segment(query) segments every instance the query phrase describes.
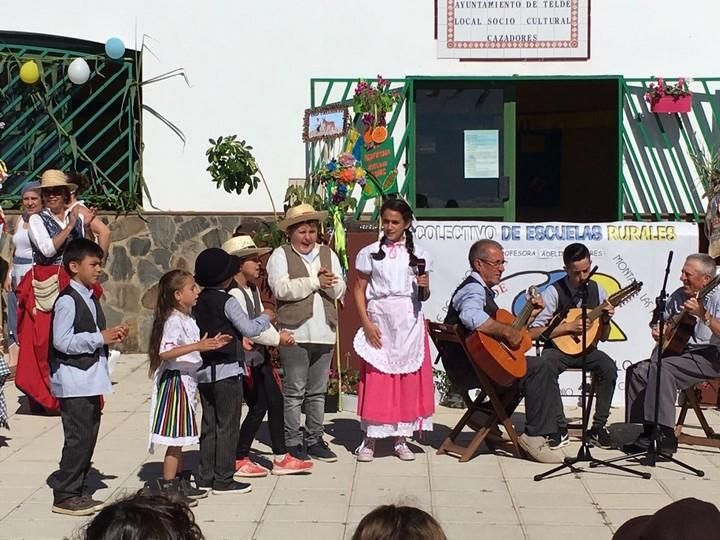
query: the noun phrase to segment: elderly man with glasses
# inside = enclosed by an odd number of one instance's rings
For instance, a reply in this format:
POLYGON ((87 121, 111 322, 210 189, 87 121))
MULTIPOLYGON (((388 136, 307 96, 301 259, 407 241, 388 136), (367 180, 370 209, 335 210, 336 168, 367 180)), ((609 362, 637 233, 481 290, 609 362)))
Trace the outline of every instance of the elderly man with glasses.
MULTIPOLYGON (((498 308, 495 302, 492 288, 500 283, 506 262, 501 244, 492 240, 480 240, 472 245, 468 256, 471 272, 452 295, 444 324, 461 324, 467 332, 478 331, 496 338, 513 346, 521 341, 521 333, 511 326, 496 321, 493 317, 498 308)), ((554 463, 561 462, 563 456, 550 449, 546 436, 557 431, 557 420, 562 411, 561 401, 555 371, 551 365, 536 357, 527 357, 527 373, 520 383, 520 396, 524 393, 526 414, 525 432, 519 438, 520 445, 531 458, 539 462, 554 463)), ((456 354, 451 358, 443 358, 446 370, 451 381, 458 386, 473 388, 479 384, 472 368, 465 359, 456 354)), ((535 308, 531 320, 543 309, 543 301, 539 298, 532 300, 535 308)), ((518 404, 516 400, 511 406, 518 404)))

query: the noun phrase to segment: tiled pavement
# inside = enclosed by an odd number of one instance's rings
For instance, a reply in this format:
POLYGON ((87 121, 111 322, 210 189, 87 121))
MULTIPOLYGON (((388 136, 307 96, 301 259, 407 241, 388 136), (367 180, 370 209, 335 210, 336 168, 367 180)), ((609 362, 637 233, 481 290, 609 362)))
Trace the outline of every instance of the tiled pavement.
MULTIPOLYGON (((601 468, 577 475, 569 474, 535 483, 532 476, 550 467, 508 457, 483 453, 464 465, 449 456, 436 456, 435 449, 460 412, 441 408, 435 416, 434 436, 417 445, 418 460, 404 464, 390 454, 390 445, 381 446, 373 463, 356 464, 351 452, 359 442, 359 424, 354 414, 344 413, 326 416, 327 439, 340 456, 338 464, 317 463, 313 473, 307 476, 269 477, 254 481, 251 494, 204 499, 193 512, 208 539, 310 539, 317 540, 350 538, 359 519, 377 505, 390 502, 417 505, 431 512, 441 523, 449 539, 555 539, 576 535, 584 540, 609 539, 621 523, 634 516, 651 513, 674 500, 691 495, 720 505, 720 451, 682 448, 677 457, 706 471, 705 478, 697 478, 672 464, 662 463, 650 470, 652 479, 644 480, 601 468)), ((5 385, 11 415, 11 432, 0 432, 0 539, 54 539, 70 536, 85 523, 83 519, 50 514, 51 492, 45 482, 58 463, 63 433, 58 419, 18 414, 18 394, 13 385, 5 385)), ((142 355, 125 355, 114 372, 115 394, 107 400, 94 462, 91 484, 98 488, 94 498, 111 499, 134 492, 148 479, 159 476, 162 453, 147 454, 149 383, 142 355)), ((593 450, 595 458, 616 456, 619 452, 593 450)), ((720 424, 720 412, 707 411, 711 424, 720 424)), ((577 442, 564 450, 568 456, 577 453, 577 442)), ((189 451, 189 465, 197 460, 197 450, 189 451)), ((269 447, 258 442, 256 450, 269 453, 269 447)), ((614 408, 613 419, 622 419, 622 411, 614 408)))

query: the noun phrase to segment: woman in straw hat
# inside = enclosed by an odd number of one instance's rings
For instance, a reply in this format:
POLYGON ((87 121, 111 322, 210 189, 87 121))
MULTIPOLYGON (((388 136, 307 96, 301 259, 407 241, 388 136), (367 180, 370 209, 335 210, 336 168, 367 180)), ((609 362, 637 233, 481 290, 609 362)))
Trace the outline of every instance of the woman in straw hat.
MULTIPOLYGON (((243 398, 250 409, 241 427, 236 455, 235 476, 248 477, 262 477, 268 474, 268 470, 250 459, 251 446, 264 417, 267 412, 271 445, 274 456, 272 474, 284 475, 308 472, 314 464, 293 457, 287 450, 284 434, 284 405, 280 382, 274 371, 268 347, 291 346, 295 343, 293 335, 286 330, 278 332, 273 325, 256 337, 244 338, 245 355, 245 373, 243 377, 243 398)), ((272 249, 257 247, 249 235, 237 234, 222 245, 223 250, 239 259, 240 266, 228 292, 237 299, 243 310, 252 318, 265 309, 258 288, 253 282, 259 278, 261 268, 260 257, 272 249)))
POLYGON ((275 250, 267 263, 268 282, 277 300, 277 318, 279 327, 293 332, 296 344, 292 346, 280 347, 280 356, 284 373, 283 384, 286 446, 296 459, 307 460, 308 456, 328 462, 336 461, 337 457, 323 439, 324 403, 336 335, 337 323, 336 301, 344 294, 346 287, 337 255, 328 247, 317 243, 320 224, 327 216, 327 212, 316 211, 309 204, 301 204, 288 210, 284 219, 277 226, 288 233, 289 243, 275 250), (300 429, 302 404, 305 408, 305 442, 300 429))
MULTIPOLYGON (((71 240, 83 237, 84 226, 82 218, 76 209, 67 213, 66 208, 71 192, 78 186, 69 182, 63 172, 58 170, 46 170, 41 177, 40 186, 44 210, 30 216, 28 222, 28 234, 32 250, 33 265, 31 271, 27 272, 18 285, 16 292, 18 301, 18 341, 29 345, 21 346, 16 377, 16 386, 31 399, 31 406, 35 412, 47 411, 55 414, 59 409, 59 401, 51 394, 48 353, 52 305, 59 292, 69 284, 69 277, 62 267, 62 259, 65 247, 71 240)), ((96 297, 100 297, 101 289, 97 289, 96 297)))

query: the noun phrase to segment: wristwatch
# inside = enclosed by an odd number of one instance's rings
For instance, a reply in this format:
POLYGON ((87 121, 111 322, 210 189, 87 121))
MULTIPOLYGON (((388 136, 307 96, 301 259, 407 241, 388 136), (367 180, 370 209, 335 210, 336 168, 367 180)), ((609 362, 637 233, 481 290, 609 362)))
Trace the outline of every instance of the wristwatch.
POLYGON ((712 315, 708 312, 706 312, 704 320, 705 325, 709 327, 710 327, 713 319, 712 315))

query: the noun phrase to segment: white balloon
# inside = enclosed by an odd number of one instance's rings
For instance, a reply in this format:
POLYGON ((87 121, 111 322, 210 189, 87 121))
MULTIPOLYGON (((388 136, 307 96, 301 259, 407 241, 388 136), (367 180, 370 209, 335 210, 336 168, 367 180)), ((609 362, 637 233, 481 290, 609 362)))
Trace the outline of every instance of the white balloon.
POLYGON ((86 61, 82 58, 75 58, 70 64, 68 68, 68 78, 75 84, 84 84, 90 78, 90 68, 86 61))

